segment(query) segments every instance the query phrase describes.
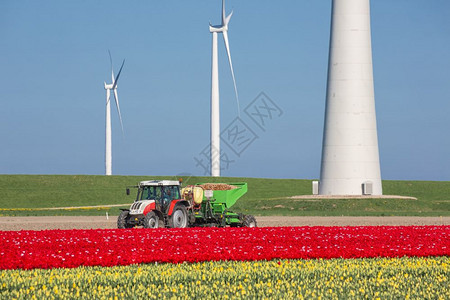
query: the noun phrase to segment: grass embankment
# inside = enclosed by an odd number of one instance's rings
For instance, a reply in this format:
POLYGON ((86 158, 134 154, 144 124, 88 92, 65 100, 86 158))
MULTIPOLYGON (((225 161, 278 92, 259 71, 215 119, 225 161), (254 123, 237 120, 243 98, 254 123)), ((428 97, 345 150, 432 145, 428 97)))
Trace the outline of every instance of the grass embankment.
MULTIPOLYGON (((243 181, 248 183, 248 193, 240 199, 233 208, 234 211, 257 215, 320 216, 450 216, 450 182, 412 181, 383 181, 383 194, 388 195, 416 196, 417 200, 403 199, 290 199, 289 197, 300 195, 311 195, 311 180, 285 179, 233 178, 190 177, 185 179, 184 185, 200 182, 239 182, 243 181)), ((85 209, 57 210, 44 210, 53 207, 96 206, 132 203, 135 196, 126 196, 124 187, 136 185, 139 181, 154 179, 178 179, 172 176, 96 176, 74 175, 0 175, 0 216, 75 215, 103 215, 107 212, 111 215, 116 215, 120 212, 118 207, 102 207, 85 209), (23 207, 27 210, 17 210, 23 207)))

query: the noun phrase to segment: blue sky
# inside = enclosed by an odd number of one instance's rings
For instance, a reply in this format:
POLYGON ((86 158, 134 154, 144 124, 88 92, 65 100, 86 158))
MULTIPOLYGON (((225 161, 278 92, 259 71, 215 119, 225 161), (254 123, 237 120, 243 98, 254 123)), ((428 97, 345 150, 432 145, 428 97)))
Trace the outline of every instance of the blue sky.
MULTIPOLYGON (((209 145, 211 37, 207 23, 219 24, 221 0, 175 1, 24 1, 4 0, 0 2, 0 142, 0 174, 104 174, 105 91, 102 82, 110 80, 109 48, 117 72, 122 59, 126 59, 118 90, 124 128, 122 136, 116 111, 112 110, 113 132, 113 175, 173 175, 184 173, 203 175, 205 170, 195 161, 205 159, 201 152, 209 145)), ((228 0, 227 11, 235 10, 229 26, 230 47, 241 104, 240 120, 252 133, 252 142, 236 153, 222 142, 222 149, 232 163, 224 164, 223 176, 315 179, 319 176, 327 71, 331 0, 238 1, 228 0), (280 109, 260 128, 244 111, 262 91, 280 109)), ((450 180, 450 2, 446 0, 372 0, 372 42, 379 144, 382 178, 400 180, 450 180)), ((219 39, 221 126, 226 129, 238 115, 232 82, 223 42, 219 39)))

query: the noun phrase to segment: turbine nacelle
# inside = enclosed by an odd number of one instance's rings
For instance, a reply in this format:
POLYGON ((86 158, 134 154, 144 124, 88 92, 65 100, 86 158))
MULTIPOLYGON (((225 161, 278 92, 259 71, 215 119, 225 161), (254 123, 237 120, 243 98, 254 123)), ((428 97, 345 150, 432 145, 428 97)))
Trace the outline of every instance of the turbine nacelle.
POLYGON ((226 22, 220 25, 212 25, 210 22, 209 27, 209 29, 211 33, 214 32, 218 32, 218 33, 226 31, 228 31, 228 25, 230 18, 231 20, 232 13, 229 13, 231 14, 227 17, 226 22))
POLYGON ((210 22, 209 29, 211 33, 215 32, 217 33, 221 33, 228 30, 229 29, 224 27, 226 26, 218 25, 211 25, 211 24, 210 22))
MULTIPOLYGON (((104 82, 104 88, 105 90, 109 90, 113 89, 114 84, 113 83, 111 84, 106 84, 106 82, 104 82)), ((116 84, 116 88, 117 90, 117 86, 116 84)))

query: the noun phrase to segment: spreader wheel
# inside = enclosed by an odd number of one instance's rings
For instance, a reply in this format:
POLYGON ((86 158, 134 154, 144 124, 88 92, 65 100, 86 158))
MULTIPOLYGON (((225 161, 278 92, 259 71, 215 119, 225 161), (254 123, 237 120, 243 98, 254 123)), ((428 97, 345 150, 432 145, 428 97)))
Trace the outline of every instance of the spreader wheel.
POLYGON ((245 227, 257 227, 257 223, 255 217, 251 215, 246 215, 243 217, 242 226, 245 227))

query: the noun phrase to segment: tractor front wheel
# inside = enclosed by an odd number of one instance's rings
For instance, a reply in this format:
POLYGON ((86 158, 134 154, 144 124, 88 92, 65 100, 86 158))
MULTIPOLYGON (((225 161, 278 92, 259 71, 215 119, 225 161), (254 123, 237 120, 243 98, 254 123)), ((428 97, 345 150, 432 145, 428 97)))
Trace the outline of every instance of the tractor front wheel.
POLYGON ((188 217, 186 207, 183 205, 177 205, 169 219, 169 227, 174 228, 186 228, 188 225, 188 217))
POLYGON ((159 217, 157 216, 155 212, 151 211, 147 213, 148 214, 144 217, 143 226, 145 228, 158 228, 160 223, 159 221, 159 217))
POLYGON ((131 228, 132 227, 127 221, 129 213, 129 211, 125 210, 123 210, 120 214, 117 221, 117 225, 119 229, 131 228))
POLYGON ((257 227, 257 223, 255 217, 251 215, 245 215, 243 218, 242 222, 242 226, 245 227, 257 227))

